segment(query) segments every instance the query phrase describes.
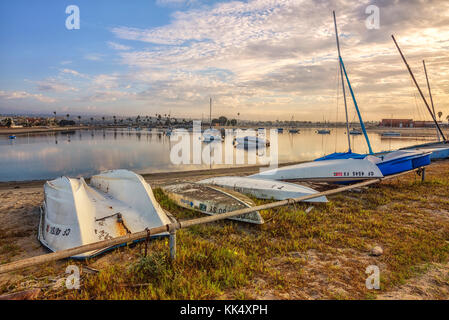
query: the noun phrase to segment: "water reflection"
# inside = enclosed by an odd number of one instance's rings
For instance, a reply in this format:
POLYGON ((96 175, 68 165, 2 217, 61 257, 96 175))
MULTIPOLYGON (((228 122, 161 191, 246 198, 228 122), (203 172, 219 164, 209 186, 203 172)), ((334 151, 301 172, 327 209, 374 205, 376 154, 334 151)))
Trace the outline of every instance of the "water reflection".
MULTIPOLYGON (((89 176, 103 170, 121 168, 130 169, 140 173, 147 173, 161 171, 172 171, 210 168, 209 163, 193 164, 193 159, 189 164, 175 165, 170 162, 170 150, 177 142, 173 141, 161 131, 151 131, 144 129, 140 131, 130 130, 126 129, 94 129, 20 135, 14 140, 10 140, 7 136, 0 136, 0 181, 26 180, 55 178, 62 175, 77 176, 89 176)), ((291 134, 286 130, 278 135, 278 157, 280 163, 307 160, 311 160, 333 152, 347 150, 347 137, 344 129, 333 129, 331 134, 323 135, 316 134, 316 129, 303 128, 299 133, 291 134)), ((377 152, 394 149, 427 141, 423 138, 385 138, 376 133, 369 133, 373 150, 377 152)), ((232 148, 234 163, 241 165, 248 164, 248 150, 238 146, 232 148), (240 151, 244 154, 244 160, 242 164, 236 157, 240 151)), ((366 153, 368 149, 363 136, 350 136, 354 152, 366 153)), ((262 163, 270 154, 270 150, 255 148, 256 163, 262 163)), ((222 164, 212 164, 213 168, 231 166, 226 164, 225 143, 218 142, 223 147, 222 156, 222 164)), ((204 150, 206 144, 200 144, 204 150)), ((193 144, 191 140, 190 146, 192 151, 193 144)))

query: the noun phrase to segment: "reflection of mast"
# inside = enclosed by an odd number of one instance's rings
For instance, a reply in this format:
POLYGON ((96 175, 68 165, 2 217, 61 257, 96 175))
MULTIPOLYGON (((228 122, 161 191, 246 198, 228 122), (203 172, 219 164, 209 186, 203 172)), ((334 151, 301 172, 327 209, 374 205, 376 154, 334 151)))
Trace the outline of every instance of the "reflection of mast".
MULTIPOLYGON (((425 61, 423 59, 423 65, 425 73, 426 79, 427 84, 430 98, 433 114, 435 117, 436 115, 433 100, 431 92, 431 90, 430 86, 426 69, 425 61)), ((436 128, 438 141, 440 141, 440 136, 438 130, 438 128, 436 128)))
POLYGON ((212 98, 210 98, 210 128, 212 128, 211 116, 212 102, 212 98))
POLYGON ((346 121, 348 144, 348 152, 351 153, 351 145, 349 133, 349 128, 348 115, 346 97, 345 91, 345 87, 343 75, 343 70, 341 62, 341 57, 339 41, 336 20, 335 11, 333 11, 334 25, 335 29, 337 46, 339 59, 340 74, 342 82, 342 86, 343 94, 345 109, 346 121))
POLYGON ((417 88, 428 110, 431 115, 433 120, 436 125, 439 132, 445 143, 447 143, 447 141, 443 132, 440 127, 425 98, 414 76, 412 71, 400 49, 393 35, 392 34, 392 38, 401 56, 401 57, 407 68, 415 85, 417 88))

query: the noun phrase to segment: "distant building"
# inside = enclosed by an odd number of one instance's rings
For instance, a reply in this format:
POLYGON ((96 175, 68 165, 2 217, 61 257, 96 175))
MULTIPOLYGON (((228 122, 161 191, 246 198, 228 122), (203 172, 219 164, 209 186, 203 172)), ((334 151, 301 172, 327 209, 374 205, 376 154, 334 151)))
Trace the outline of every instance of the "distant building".
MULTIPOLYGON (((435 127, 435 122, 433 121, 414 121, 415 128, 416 127, 435 127)), ((442 123, 441 121, 437 121, 440 126, 442 123)))
POLYGON ((382 119, 380 125, 384 127, 390 127, 409 128, 414 127, 414 123, 413 119, 382 119))

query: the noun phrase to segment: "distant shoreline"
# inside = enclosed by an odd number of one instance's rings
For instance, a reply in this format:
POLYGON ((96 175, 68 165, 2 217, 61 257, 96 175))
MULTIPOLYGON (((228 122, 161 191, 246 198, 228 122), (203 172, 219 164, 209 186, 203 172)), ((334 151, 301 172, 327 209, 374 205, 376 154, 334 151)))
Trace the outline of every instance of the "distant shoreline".
MULTIPOLYGON (((111 126, 103 125, 96 125, 92 126, 79 126, 57 127, 34 127, 12 128, 0 128, 0 135, 8 135, 23 134, 36 133, 59 132, 92 129, 103 129, 126 128, 129 126, 125 125, 111 126)), ((387 131, 398 131, 408 137, 419 136, 436 136, 436 129, 429 127, 406 128, 388 127, 375 127, 367 127, 367 131, 381 133, 387 131)), ((321 126, 318 125, 314 126, 306 126, 304 127, 300 126, 294 127, 298 129, 322 129, 323 127, 332 130, 336 127, 331 125, 327 126, 321 126)), ((449 130, 443 127, 442 130, 449 137, 449 130)), ((245 126, 239 127, 243 129, 247 129, 251 127, 245 126)), ((289 129, 289 126, 284 126, 285 131, 289 129)), ((278 128, 275 126, 270 127, 266 127, 266 129, 273 128, 278 128)), ((234 128, 232 127, 218 127, 221 128, 234 128)))

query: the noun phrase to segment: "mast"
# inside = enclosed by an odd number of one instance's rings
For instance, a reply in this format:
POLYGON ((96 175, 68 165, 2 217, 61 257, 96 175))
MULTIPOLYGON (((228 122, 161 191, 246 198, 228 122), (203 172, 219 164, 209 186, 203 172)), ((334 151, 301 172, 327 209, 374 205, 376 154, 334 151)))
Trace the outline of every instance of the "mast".
POLYGON ((342 86, 345 109, 346 123, 347 130, 348 148, 348 153, 351 153, 351 146, 349 130, 349 124, 348 117, 347 104, 345 90, 345 86, 344 82, 342 66, 341 61, 340 45, 339 42, 337 26, 336 21, 335 11, 333 11, 334 26, 335 28, 337 47, 338 51, 339 63, 340 71, 340 75, 342 82, 342 86))
POLYGON ((360 124, 368 146, 369 152, 370 154, 374 154, 373 153, 368 135, 363 121, 356 101, 355 96, 350 83, 344 64, 342 59, 340 56, 340 62, 343 69, 352 98, 356 109, 360 124))
POLYGON ((211 115, 212 103, 212 99, 210 96, 210 129, 212 128, 211 115))
MULTIPOLYGON (((431 90, 428 77, 426 67, 424 59, 423 61, 423 65, 425 73, 426 79, 427 84, 430 98, 432 109, 434 116, 436 115, 433 101, 432 94, 431 95, 431 90)), ((440 141, 440 136, 437 128, 436 127, 438 141, 440 141)))
POLYGON ((412 78, 412 79, 416 86, 428 110, 431 115, 433 120, 436 125, 439 132, 445 143, 447 143, 447 141, 444 134, 439 125, 426 100, 414 76, 412 71, 408 64, 393 35, 392 34, 392 38, 409 72, 412 78))

